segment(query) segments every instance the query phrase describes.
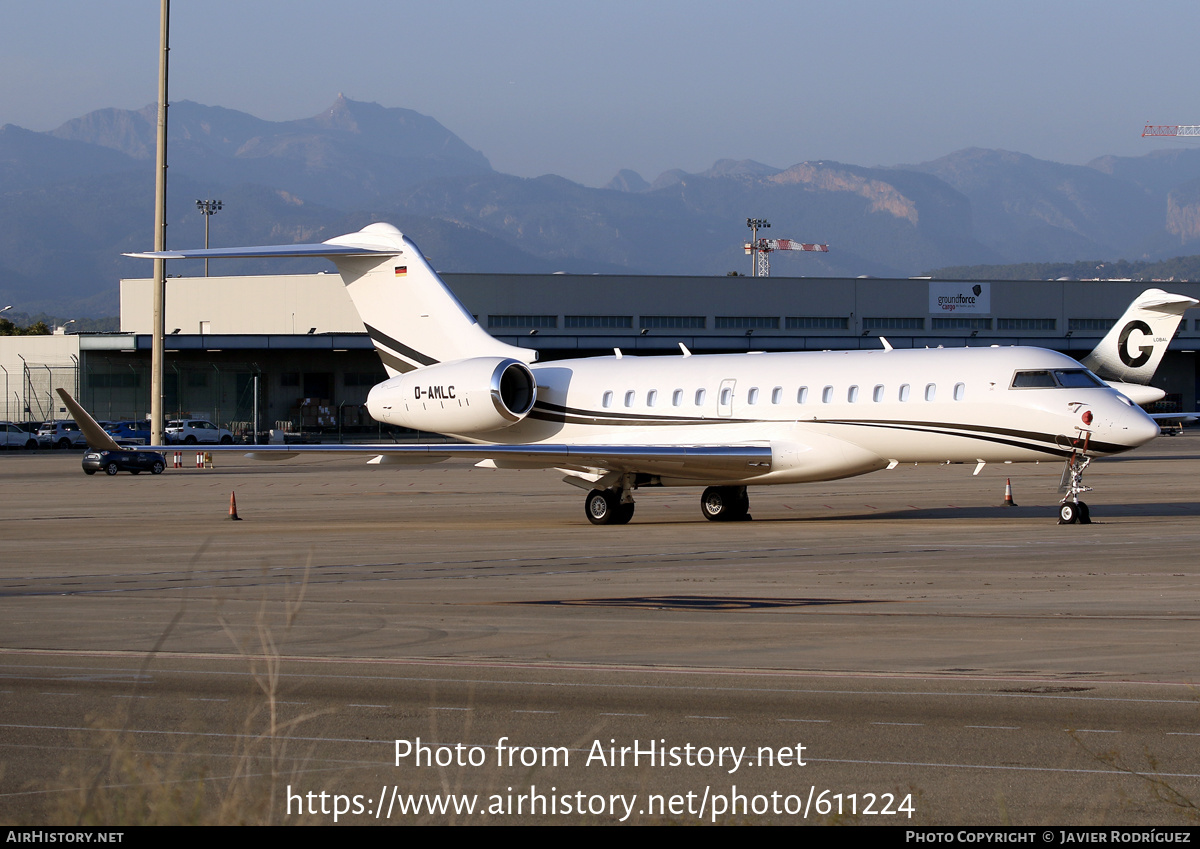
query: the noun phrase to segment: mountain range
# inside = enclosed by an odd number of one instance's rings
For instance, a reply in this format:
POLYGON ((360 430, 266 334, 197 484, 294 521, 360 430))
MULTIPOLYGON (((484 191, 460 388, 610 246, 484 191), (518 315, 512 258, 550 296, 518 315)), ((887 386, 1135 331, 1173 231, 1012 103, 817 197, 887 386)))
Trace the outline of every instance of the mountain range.
MULTIPOLYGON (((1197 250, 1200 239, 1200 149, 1158 151, 1139 157, 1103 157, 1085 165, 1066 165, 999 150, 968 149, 920 164, 866 167, 830 161, 805 161, 782 169, 752 161, 720 160, 702 174, 670 170, 650 180, 626 168, 602 188, 587 187, 553 175, 525 179, 494 171, 486 157, 428 115, 339 97, 330 108, 311 118, 273 123, 238 111, 184 101, 172 104, 169 118, 168 247, 202 245, 204 221, 194 206, 197 198, 222 198, 225 208, 210 220, 212 246, 322 240, 378 220, 390 221, 414 238, 439 269, 450 271, 693 274, 746 273, 750 264, 742 249, 747 216, 771 220, 769 236, 830 244, 830 253, 774 254, 773 274, 788 276, 912 276, 942 267, 984 264, 1161 259, 1197 250)), ((24 311, 83 316, 116 313, 119 278, 149 275, 148 263, 121 257, 121 252, 148 249, 152 243, 156 109, 102 109, 45 132, 0 126, 0 300, 24 311)), ((230 260, 212 264, 215 275, 323 269, 326 264, 295 260, 285 264, 230 260)), ((200 274, 198 261, 168 263, 169 274, 200 274)))

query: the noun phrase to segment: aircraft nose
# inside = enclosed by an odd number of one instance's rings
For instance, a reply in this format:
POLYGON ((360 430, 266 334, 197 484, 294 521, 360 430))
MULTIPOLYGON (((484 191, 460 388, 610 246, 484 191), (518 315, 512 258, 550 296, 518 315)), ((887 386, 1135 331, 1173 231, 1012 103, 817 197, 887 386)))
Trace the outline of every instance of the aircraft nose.
POLYGON ((1160 424, 1138 408, 1137 411, 1139 415, 1136 423, 1130 427, 1131 437, 1135 440, 1134 444, 1139 445, 1146 443, 1160 434, 1160 424))
POLYGON ((1121 411, 1119 416, 1114 417, 1113 426, 1113 433, 1117 440, 1131 448, 1142 445, 1159 435, 1160 428, 1157 422, 1148 415, 1139 407, 1134 406, 1121 411))

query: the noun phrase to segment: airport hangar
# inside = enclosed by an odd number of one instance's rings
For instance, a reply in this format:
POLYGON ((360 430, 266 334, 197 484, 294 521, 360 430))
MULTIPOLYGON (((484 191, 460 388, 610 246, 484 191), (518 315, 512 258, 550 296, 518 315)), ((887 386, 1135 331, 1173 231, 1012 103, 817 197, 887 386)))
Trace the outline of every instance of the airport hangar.
MULTIPOLYGON (((916 279, 446 273, 442 278, 490 333, 508 343, 538 350, 542 361, 593 355, 680 355, 679 342, 695 353, 879 349, 882 335, 896 348, 1025 345, 1051 348, 1080 358, 1093 348, 1139 293, 1153 286, 1200 299, 1200 283, 1138 283, 1126 281, 952 281, 916 279)), ((167 416, 205 418, 237 431, 249 430, 257 375, 259 427, 325 433, 327 437, 387 437, 363 408, 369 389, 386 376, 338 275, 331 273, 228 277, 172 277, 167 280, 165 393, 167 416)), ((121 280, 121 332, 0 338, 0 362, 5 378, 5 420, 42 420, 67 417, 52 389, 70 386, 99 419, 145 419, 149 406, 152 292, 150 279, 121 280)), ((1153 383, 1169 392, 1161 411, 1194 410, 1200 385, 1200 309, 1186 314, 1153 383)))

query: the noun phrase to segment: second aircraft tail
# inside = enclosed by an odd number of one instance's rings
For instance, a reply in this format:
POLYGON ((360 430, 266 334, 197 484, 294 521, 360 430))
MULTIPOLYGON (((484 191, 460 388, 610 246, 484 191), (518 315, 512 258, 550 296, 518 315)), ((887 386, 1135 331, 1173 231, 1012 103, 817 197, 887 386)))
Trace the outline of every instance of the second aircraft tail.
POLYGON ((1178 327, 1184 312, 1199 302, 1195 299, 1154 288, 1147 290, 1135 299, 1128 309, 1090 354, 1079 361, 1105 381, 1131 384, 1149 384, 1178 327))

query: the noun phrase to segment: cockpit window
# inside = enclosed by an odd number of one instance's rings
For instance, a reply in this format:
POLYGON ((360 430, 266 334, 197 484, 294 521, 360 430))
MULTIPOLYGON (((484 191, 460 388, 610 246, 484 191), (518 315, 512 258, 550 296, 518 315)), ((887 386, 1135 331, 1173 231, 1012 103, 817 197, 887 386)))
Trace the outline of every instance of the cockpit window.
POLYGON ((1064 369, 1060 370, 1054 370, 1054 374, 1060 386, 1068 388, 1089 388, 1103 386, 1102 382, 1094 375, 1085 369, 1064 369))
POLYGON ((1051 372, 1047 370, 1040 371, 1020 371, 1015 374, 1012 384, 1012 388, 1053 388, 1057 385, 1051 372))
POLYGON ((1091 388, 1103 386, 1103 383, 1086 369, 1063 369, 1019 371, 1015 373, 1011 386, 1015 388, 1091 388))

